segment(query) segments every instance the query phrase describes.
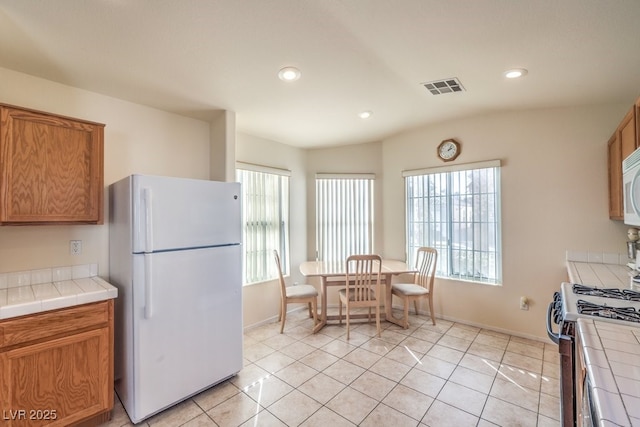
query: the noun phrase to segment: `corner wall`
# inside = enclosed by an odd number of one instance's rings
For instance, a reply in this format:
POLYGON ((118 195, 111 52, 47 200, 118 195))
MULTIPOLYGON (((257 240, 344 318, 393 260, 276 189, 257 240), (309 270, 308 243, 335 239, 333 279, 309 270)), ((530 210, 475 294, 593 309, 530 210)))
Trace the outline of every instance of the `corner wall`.
POLYGON ((109 208, 107 187, 113 182, 133 173, 174 176, 201 179, 209 179, 209 124, 204 122, 45 80, 6 69, 0 67, 0 102, 97 122, 105 123, 104 147, 105 225, 41 226, 0 226, 0 273, 98 262, 100 276, 108 277, 108 216, 109 208), (82 255, 69 256, 69 240, 82 240, 82 255))
MULTIPOLYGON (((291 274, 285 278, 288 284, 296 282, 303 283, 304 279, 299 272, 299 264, 307 260, 305 249, 307 245, 307 237, 306 233, 307 215, 305 200, 306 183, 304 150, 292 147, 273 141, 245 134, 239 133, 236 136, 236 161, 283 169, 291 170, 290 186, 290 250, 291 274)), ((243 286, 244 327, 250 327, 278 317, 280 300, 280 288, 277 280, 243 286)))
POLYGON ((444 139, 455 138, 462 143, 462 153, 454 163, 467 163, 496 159, 501 159, 503 283, 500 287, 436 278, 434 298, 435 311, 439 316, 526 336, 546 338, 546 310, 554 292, 567 277, 565 266, 565 250, 600 251, 625 254, 626 228, 621 222, 608 220, 607 141, 628 108, 627 104, 605 106, 522 111, 488 115, 443 123, 406 132, 383 141, 384 196, 385 202, 383 209, 385 245, 385 257, 405 259, 404 202, 404 184, 401 171, 442 165, 435 155, 437 145, 444 139), (529 311, 519 310, 519 296, 528 296, 530 303, 529 311))

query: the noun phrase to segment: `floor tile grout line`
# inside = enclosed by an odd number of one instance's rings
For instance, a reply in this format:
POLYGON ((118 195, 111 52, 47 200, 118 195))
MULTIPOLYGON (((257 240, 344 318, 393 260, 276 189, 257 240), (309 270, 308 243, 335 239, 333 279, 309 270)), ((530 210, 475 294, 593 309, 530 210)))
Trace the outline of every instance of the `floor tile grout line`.
MULTIPOLYGON (((255 344, 261 344, 266 346, 271 350, 268 355, 257 357, 253 360, 245 359, 248 364, 247 366, 254 365, 259 369, 269 372, 256 363, 268 356, 275 354, 291 358, 293 362, 271 373, 281 381, 291 387, 290 391, 281 396, 268 407, 264 407, 257 413, 267 412, 282 422, 276 415, 269 410, 270 406, 295 390, 312 399, 320 405, 318 409, 304 419, 307 420, 323 408, 328 410, 346 420, 346 418, 302 391, 300 387, 308 381, 322 373, 327 369, 340 361, 347 363, 354 363, 344 358, 357 349, 362 349, 378 356, 375 362, 368 364, 366 368, 357 364, 353 364, 364 370, 359 375, 352 379, 347 384, 340 382, 343 386, 342 390, 348 387, 361 393, 362 392, 352 387, 357 380, 367 373, 373 374, 392 382, 392 388, 379 398, 373 398, 376 402, 374 408, 362 419, 364 420, 374 412, 382 404, 415 421, 417 420, 412 416, 385 404, 384 399, 388 397, 391 392, 398 387, 406 376, 414 370, 418 369, 418 362, 407 364, 401 360, 397 360, 388 356, 394 351, 401 347, 402 342, 409 338, 416 339, 428 343, 429 347, 424 353, 420 352, 420 359, 424 358, 434 346, 438 345, 461 353, 460 359, 456 362, 455 367, 446 378, 438 377, 443 379, 444 383, 436 396, 427 408, 426 408, 422 418, 416 422, 420 424, 434 403, 438 401, 438 396, 448 382, 477 391, 479 391, 462 384, 460 384, 450 379, 454 371, 460 367, 482 374, 485 372, 477 371, 470 367, 461 365, 462 361, 467 355, 471 355, 475 357, 485 357, 469 352, 472 345, 476 343, 499 349, 501 352, 501 358, 498 364, 498 370, 504 366, 511 366, 513 365, 505 365, 504 360, 511 342, 527 345, 526 340, 524 343, 513 339, 513 335, 503 334, 496 335, 498 338, 504 336, 509 337, 504 348, 478 342, 478 338, 482 335, 490 336, 494 334, 483 334, 483 331, 489 331, 482 328, 475 329, 475 333, 472 339, 468 339, 467 336, 458 336, 450 333, 456 328, 457 322, 448 322, 448 326, 443 329, 430 327, 429 322, 423 321, 416 327, 410 331, 404 330, 397 330, 390 326, 383 328, 401 336, 393 339, 389 341, 381 339, 389 348, 382 354, 375 351, 365 345, 377 337, 368 331, 363 329, 361 333, 365 338, 357 345, 344 339, 344 335, 326 335, 327 343, 318 346, 306 344, 312 347, 311 351, 301 356, 297 355, 293 357, 281 351, 287 347, 299 343, 304 343, 304 339, 310 335, 305 335, 296 333, 295 329, 301 326, 294 325, 302 321, 295 322, 295 319, 290 326, 285 332, 292 332, 296 335, 289 337, 293 340, 285 345, 279 345, 278 348, 271 347, 267 342, 276 335, 268 335, 257 337, 250 337, 255 340, 255 344), (296 387, 276 375, 278 373, 294 363, 300 363, 308 368, 313 369, 314 374, 296 387), (406 371, 402 376, 397 379, 388 377, 372 370, 373 366, 383 360, 385 360, 400 364, 406 367, 406 371), (319 351, 336 358, 333 362, 319 370, 307 362, 302 361, 307 355, 319 351), (322 348, 336 340, 354 347, 340 357, 322 348), (417 332, 422 330, 439 335, 434 341, 418 336, 417 332), (463 352, 453 344, 457 340, 462 340, 470 343, 463 352), (442 337, 450 337, 455 339, 451 342, 442 342, 442 337)), ((537 411, 531 411, 536 413, 536 422, 544 415, 540 412, 542 394, 549 395, 542 391, 543 386, 542 379, 545 368, 545 364, 548 363, 545 359, 547 353, 546 346, 542 344, 542 358, 535 358, 541 360, 542 368, 540 375, 540 381, 537 386, 538 400, 538 406, 537 411)), ((477 420, 481 420, 484 411, 492 390, 498 378, 498 373, 496 373, 491 380, 491 384, 488 390, 481 414, 477 420)), ((205 411, 198 403, 194 401, 200 410, 214 423, 216 423, 208 413, 212 409, 230 399, 230 396, 222 401, 218 402, 209 411, 205 411)), ((238 393, 243 393, 253 401, 259 405, 244 389, 239 387, 232 383, 238 393)), ((521 407, 505 400, 504 402, 516 406, 521 407)), ((417 392, 423 394, 421 391, 408 387, 417 392)), ((512 367, 516 369, 529 370, 524 368, 512 367)), ((495 399, 502 400, 500 398, 493 396, 495 399)), ((511 350, 510 353, 519 354, 511 350)), ((358 331, 355 327, 353 331, 358 331)), ((438 360, 443 360, 436 356, 438 360)), ((425 369, 423 372, 429 373, 425 369)))

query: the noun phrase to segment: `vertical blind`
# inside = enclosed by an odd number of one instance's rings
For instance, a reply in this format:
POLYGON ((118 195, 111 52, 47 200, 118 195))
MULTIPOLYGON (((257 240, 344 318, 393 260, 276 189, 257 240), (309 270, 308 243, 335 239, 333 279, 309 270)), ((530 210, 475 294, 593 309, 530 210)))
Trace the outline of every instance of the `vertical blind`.
POLYGON ((375 176, 371 174, 355 175, 351 174, 343 175, 316 174, 316 254, 318 260, 333 263, 343 263, 349 255, 371 253, 373 248, 373 188, 375 176))
POLYGON ((244 269, 243 283, 248 284, 272 279, 278 276, 273 257, 273 250, 278 250, 281 258, 284 273, 288 273, 289 259, 289 180, 288 171, 282 171, 275 169, 242 164, 236 171, 238 181, 242 183, 242 205, 244 269))
POLYGON ((435 247, 439 253, 437 272, 439 276, 496 284, 501 283, 501 232, 500 209, 500 162, 495 161, 483 163, 405 172, 407 237, 407 248, 409 261, 413 263, 417 249, 421 246, 435 247))

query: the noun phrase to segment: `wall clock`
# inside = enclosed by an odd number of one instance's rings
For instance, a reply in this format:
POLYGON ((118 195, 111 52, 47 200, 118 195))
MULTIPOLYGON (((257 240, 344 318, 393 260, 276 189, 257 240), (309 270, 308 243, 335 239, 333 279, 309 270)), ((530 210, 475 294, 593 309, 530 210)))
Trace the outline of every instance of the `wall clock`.
POLYGON ((455 160, 459 155, 461 151, 461 147, 459 142, 454 139, 447 139, 442 141, 437 148, 437 154, 440 159, 446 162, 455 160))

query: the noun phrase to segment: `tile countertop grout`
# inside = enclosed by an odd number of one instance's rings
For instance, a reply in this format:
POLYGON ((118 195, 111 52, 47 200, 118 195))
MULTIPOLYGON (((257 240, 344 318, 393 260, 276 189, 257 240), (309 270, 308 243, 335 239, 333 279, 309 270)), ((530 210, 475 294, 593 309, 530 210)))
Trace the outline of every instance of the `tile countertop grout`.
MULTIPOLYGON (((633 325, 614 324, 590 318, 579 318, 577 324, 577 332, 580 336, 586 361, 586 368, 593 385, 594 392, 593 399, 600 418, 611 425, 622 426, 640 425, 640 327, 633 325)), ((631 279, 637 273, 626 265, 610 263, 567 260, 566 265, 570 282, 590 286, 640 290, 640 284, 636 285, 631 279)))
POLYGON ((118 293, 115 287, 97 275, 97 264, 85 265, 0 274, 0 320, 57 309, 70 307, 83 304, 116 298, 118 293))
POLYGON ((625 265, 615 264, 595 263, 567 261, 566 266, 570 282, 577 283, 588 286, 605 287, 632 288, 632 283, 631 278, 634 274, 634 270, 625 265))
POLYGON ((640 425, 640 343, 638 339, 640 328, 623 325, 617 325, 592 319, 579 319, 577 323, 577 329, 584 344, 583 349, 585 355, 587 372, 593 388, 593 399, 596 409, 601 420, 606 420, 617 426, 640 425))

